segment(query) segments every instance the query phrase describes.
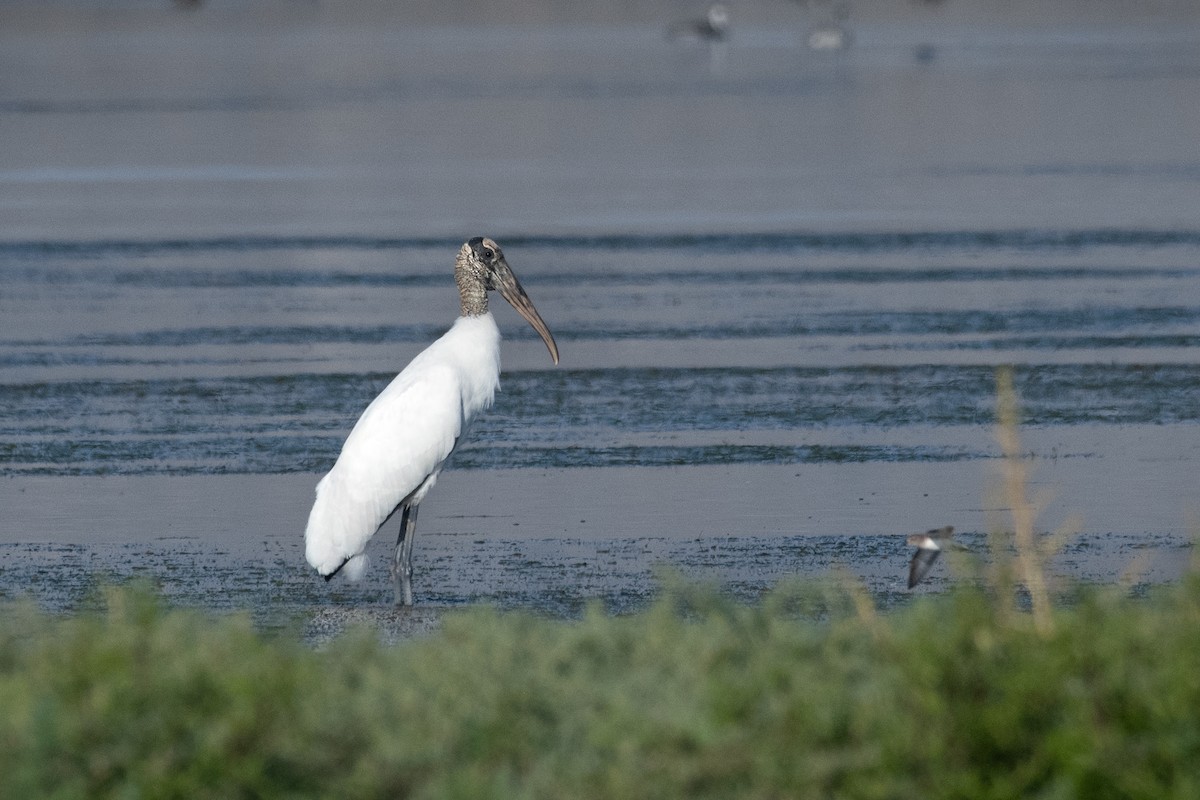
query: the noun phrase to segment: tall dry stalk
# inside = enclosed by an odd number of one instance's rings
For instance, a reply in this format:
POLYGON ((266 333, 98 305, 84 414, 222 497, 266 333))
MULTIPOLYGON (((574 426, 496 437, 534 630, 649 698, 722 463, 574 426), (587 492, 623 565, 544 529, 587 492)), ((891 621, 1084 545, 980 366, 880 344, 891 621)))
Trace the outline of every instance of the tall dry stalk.
POLYGON ((879 616, 875 603, 869 591, 863 581, 843 567, 836 569, 837 582, 843 591, 847 593, 852 601, 857 618, 869 632, 876 642, 888 641, 889 637, 887 627, 879 616))
POLYGON ((1021 579, 1030 595, 1034 625, 1039 634, 1048 635, 1053 632, 1053 619, 1044 565, 1047 556, 1035 538, 1034 523, 1037 513, 1035 505, 1027 496, 1029 468, 1022 456, 1019 432, 1019 414, 1011 367, 1002 367, 997 369, 997 422, 996 437, 1003 455, 1002 467, 1003 489, 1012 518, 1018 570, 1021 579))

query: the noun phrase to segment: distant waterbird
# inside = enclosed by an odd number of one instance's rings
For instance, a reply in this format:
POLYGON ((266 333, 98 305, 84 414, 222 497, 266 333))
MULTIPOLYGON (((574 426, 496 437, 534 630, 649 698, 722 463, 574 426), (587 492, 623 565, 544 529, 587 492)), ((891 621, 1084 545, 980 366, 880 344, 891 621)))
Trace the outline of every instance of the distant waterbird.
POLYGON ((729 13, 727 7, 721 3, 712 3, 703 18, 677 21, 669 26, 667 30, 667 38, 677 38, 692 37, 709 41, 718 41, 723 40, 729 35, 729 13))
POLYGON ((851 32, 843 26, 835 24, 829 24, 817 27, 811 30, 807 38, 807 44, 810 49, 821 51, 838 51, 846 49, 851 43, 853 38, 851 32))
POLYGON ((853 34, 847 26, 851 13, 851 3, 847 0, 797 0, 802 7, 811 6, 815 13, 825 20, 811 28, 806 40, 807 45, 811 50, 834 52, 846 49, 853 42, 853 34))
POLYGON ((924 579, 938 558, 941 552, 951 544, 950 540, 954 534, 954 526, 947 526, 937 529, 932 529, 924 533, 913 534, 908 536, 906 543, 917 548, 912 557, 909 570, 908 588, 912 589, 924 579))
POLYGON ((500 381, 500 332, 488 306, 488 291, 496 290, 539 333, 556 365, 560 359, 554 338, 507 263, 499 246, 492 239, 476 237, 463 244, 455 259, 454 277, 460 294, 461 315, 447 332, 414 358, 367 407, 348 436, 334 466, 318 484, 305 532, 306 559, 327 581, 344 568, 351 579, 360 578, 367 565, 364 550, 370 538, 399 510, 400 530, 391 570, 396 605, 412 605, 412 551, 418 507, 478 414, 491 406, 500 381))
POLYGON ((914 47, 913 55, 915 60, 921 64, 930 64, 938 58, 938 51, 936 45, 929 43, 920 43, 914 47))

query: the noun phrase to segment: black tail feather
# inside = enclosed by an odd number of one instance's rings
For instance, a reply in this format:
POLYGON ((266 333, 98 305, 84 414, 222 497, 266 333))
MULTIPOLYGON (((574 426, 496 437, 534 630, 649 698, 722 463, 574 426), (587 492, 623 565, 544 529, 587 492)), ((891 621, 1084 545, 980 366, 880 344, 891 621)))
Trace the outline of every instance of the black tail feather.
POLYGON ((328 582, 332 580, 342 569, 349 561, 351 559, 347 558, 341 563, 338 567, 328 574, 323 576, 325 581, 328 582))

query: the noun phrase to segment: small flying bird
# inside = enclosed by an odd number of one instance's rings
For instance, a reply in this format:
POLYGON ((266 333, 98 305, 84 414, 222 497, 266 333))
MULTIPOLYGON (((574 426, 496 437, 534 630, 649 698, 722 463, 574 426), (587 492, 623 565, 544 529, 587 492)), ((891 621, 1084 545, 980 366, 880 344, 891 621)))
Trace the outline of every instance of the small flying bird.
POLYGON ((912 589, 924 579, 942 551, 950 545, 954 532, 954 526, 946 526, 939 529, 932 529, 924 533, 912 534, 907 537, 907 544, 917 548, 912 557, 909 571, 908 588, 912 589))
POLYGON ((367 407, 346 440, 335 465, 319 482, 305 532, 307 562, 328 580, 344 568, 351 579, 359 579, 366 568, 365 546, 376 532, 397 510, 401 513, 400 530, 391 571, 397 605, 412 606, 412 550, 418 506, 479 413, 490 407, 500 381, 500 332, 488 306, 488 292, 495 289, 532 326, 545 343, 555 364, 560 360, 555 340, 507 263, 499 246, 490 238, 476 237, 463 244, 456 257, 454 276, 460 294, 461 314, 448 332, 415 357, 367 407))

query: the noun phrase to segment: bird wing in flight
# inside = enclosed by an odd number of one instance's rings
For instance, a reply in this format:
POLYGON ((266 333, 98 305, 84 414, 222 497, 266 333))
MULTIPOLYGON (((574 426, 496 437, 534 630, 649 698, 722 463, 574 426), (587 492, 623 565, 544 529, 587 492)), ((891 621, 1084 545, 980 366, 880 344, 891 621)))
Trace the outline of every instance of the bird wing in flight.
POLYGON ((924 579, 940 554, 940 550, 929 548, 918 548, 911 559, 908 584, 909 589, 913 588, 924 579))

